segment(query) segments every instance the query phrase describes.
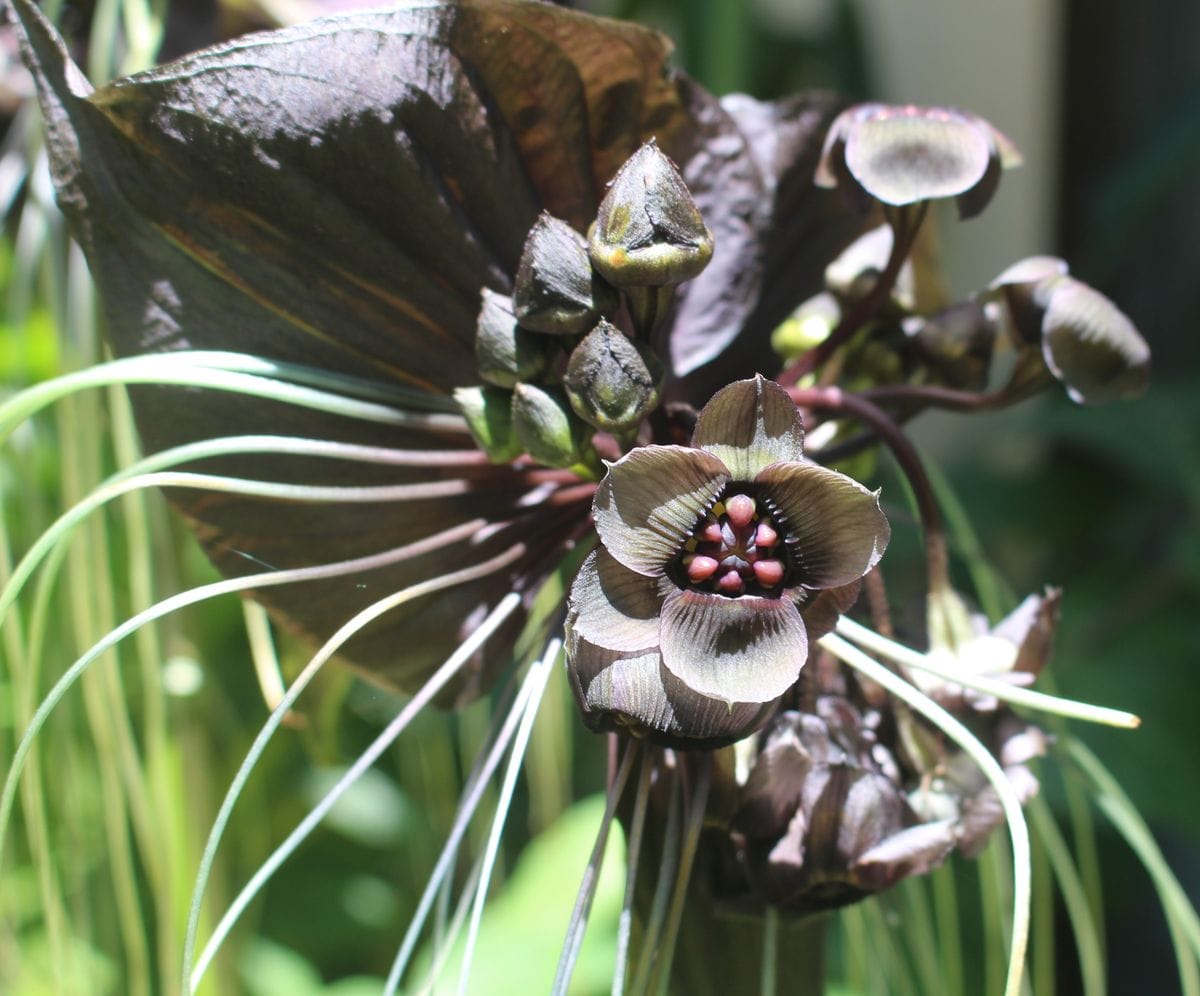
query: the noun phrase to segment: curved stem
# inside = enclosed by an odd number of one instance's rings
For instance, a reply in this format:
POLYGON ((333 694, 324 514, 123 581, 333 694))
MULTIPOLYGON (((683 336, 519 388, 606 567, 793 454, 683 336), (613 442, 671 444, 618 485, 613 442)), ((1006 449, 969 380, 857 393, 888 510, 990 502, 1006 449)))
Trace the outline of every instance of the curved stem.
POLYGON ((948 555, 943 521, 931 483, 915 447, 896 422, 884 411, 860 395, 845 392, 836 387, 812 388, 788 388, 790 395, 798 406, 821 410, 829 410, 852 416, 870 427, 889 448, 913 490, 923 531, 929 588, 931 592, 950 590, 948 555))
POLYGON ((892 227, 893 239, 891 253, 883 270, 869 292, 853 304, 826 338, 786 367, 776 379, 782 384, 794 384, 821 365, 860 329, 874 318, 889 298, 927 212, 927 201, 897 209, 888 219, 892 227))

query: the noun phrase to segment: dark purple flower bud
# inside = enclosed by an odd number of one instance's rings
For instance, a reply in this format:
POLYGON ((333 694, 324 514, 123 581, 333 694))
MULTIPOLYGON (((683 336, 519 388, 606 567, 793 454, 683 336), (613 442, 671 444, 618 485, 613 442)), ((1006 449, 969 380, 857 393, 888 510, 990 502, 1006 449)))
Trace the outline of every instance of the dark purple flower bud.
POLYGON ((919 352, 927 367, 931 368, 940 382, 965 390, 980 391, 987 385, 997 330, 996 325, 983 305, 976 301, 970 300, 957 303, 928 318, 914 316, 902 322, 904 330, 919 352))
POLYGON ((941 864, 956 842, 951 821, 920 822, 896 777, 897 765, 858 710, 841 697, 821 696, 812 713, 784 712, 774 720, 741 793, 740 804, 732 822, 735 847, 740 845, 751 885, 760 899, 794 913, 808 913, 844 905, 892 885, 907 875, 924 873, 941 864))
POLYGON ((575 412, 589 424, 607 432, 625 432, 638 426, 643 418, 658 406, 664 371, 662 365, 648 348, 632 341, 613 325, 602 320, 571 353, 564 379, 564 385, 575 412))
POLYGON ((611 314, 618 305, 616 291, 596 274, 589 260, 585 239, 565 222, 543 211, 527 237, 519 264, 513 295, 513 312, 522 326, 533 331, 556 335, 580 335, 593 327, 602 314, 611 314))
POLYGON ((651 141, 645 144, 627 160, 611 182, 589 234, 588 249, 593 264, 608 281, 617 287, 660 287, 694 279, 707 265, 713 253, 713 240, 676 166, 651 141))
POLYGON ((475 358, 480 377, 490 384, 511 390, 520 381, 534 380, 546 367, 550 342, 545 338, 520 327, 513 313, 511 299, 485 288, 482 293, 480 313, 477 320, 475 344, 475 358))
MULTIPOLYGON (((885 224, 870 230, 852 242, 826 267, 824 275, 825 287, 843 303, 852 304, 868 295, 884 270, 893 247, 894 233, 891 225, 885 224)), ((901 267, 889 297, 889 308, 894 313, 907 314, 917 308, 917 300, 913 260, 907 258, 901 267)))
POLYGON ((1046 370, 1063 384, 1072 401, 1082 404, 1094 404, 1138 397, 1149 384, 1150 348, 1131 321, 1106 296, 1068 275, 1065 262, 1051 257, 1032 257, 1009 268, 991 284, 1003 294, 1018 340, 1040 349, 1046 370))
POLYGON ((983 118, 951 108, 869 103, 849 108, 835 120, 829 131, 815 177, 817 185, 842 190, 851 204, 865 211, 874 202, 897 206, 953 197, 957 202, 960 217, 966 219, 981 212, 996 191, 1001 170, 1021 164, 1021 156, 1013 143, 983 118))

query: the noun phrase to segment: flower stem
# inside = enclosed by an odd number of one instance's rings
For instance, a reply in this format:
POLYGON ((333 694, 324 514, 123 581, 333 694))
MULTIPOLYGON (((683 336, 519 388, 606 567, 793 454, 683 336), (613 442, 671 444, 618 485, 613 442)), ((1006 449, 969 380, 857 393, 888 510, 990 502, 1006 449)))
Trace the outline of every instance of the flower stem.
POLYGON ((870 427, 889 448, 913 490, 924 536, 926 566, 930 592, 950 591, 948 555, 942 518, 931 483, 915 447, 899 426, 887 413, 860 395, 844 392, 838 387, 804 388, 788 388, 789 394, 798 406, 821 410, 829 410, 852 416, 870 427))
POLYGON ((875 316, 887 301, 911 249, 927 212, 927 202, 922 202, 889 213, 888 220, 892 227, 893 239, 891 252, 885 267, 869 292, 857 301, 844 315, 826 338, 785 368, 776 380, 783 385, 794 384, 817 368, 875 316))

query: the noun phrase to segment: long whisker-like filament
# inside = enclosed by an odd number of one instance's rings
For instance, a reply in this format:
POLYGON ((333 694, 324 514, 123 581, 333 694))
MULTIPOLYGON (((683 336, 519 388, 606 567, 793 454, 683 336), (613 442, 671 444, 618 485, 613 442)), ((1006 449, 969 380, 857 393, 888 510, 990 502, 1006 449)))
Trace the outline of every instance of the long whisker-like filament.
MULTIPOLYGON (((669 976, 691 876, 691 872, 699 842, 711 780, 713 757, 709 751, 695 756, 698 768, 691 786, 691 797, 688 801, 686 822, 683 828, 682 848, 665 923, 663 939, 657 952, 654 970, 650 982, 650 992, 658 992, 660 981, 665 983, 669 976)), ((693 756, 686 759, 692 762, 693 756)))
POLYGON ((430 912, 442 891, 442 887, 458 856, 460 844, 498 766, 514 736, 534 688, 534 682, 527 676, 486 754, 481 753, 473 770, 465 782, 454 820, 424 891, 409 924, 386 980, 382 996, 392 996, 397 990, 430 912))
POLYGON ((988 694, 1014 705, 1024 706, 1053 714, 1129 729, 1140 726, 1140 718, 1128 712, 1089 704, 1046 694, 974 673, 965 668, 948 667, 923 654, 895 642, 842 615, 837 624, 837 632, 847 639, 897 663, 929 673, 948 681, 988 694))
POLYGON ((628 836, 625 890, 618 924, 615 966, 611 991, 612 996, 623 996, 633 921, 633 910, 640 859, 653 771, 652 753, 645 750, 642 754, 641 767, 628 836))
POLYGON ((557 661, 562 645, 560 639, 551 641, 527 679, 532 688, 513 746, 497 803, 496 813, 483 854, 483 870, 477 887, 459 976, 458 991, 461 996, 467 992, 474 951, 489 883, 505 825, 513 794, 537 713, 553 664, 557 661))
POLYGON ((959 721, 929 697, 849 643, 835 634, 827 634, 820 641, 822 647, 851 667, 877 683, 931 722, 962 749, 980 768, 1000 800, 1009 829, 1013 852, 1013 920, 1005 996, 1019 996, 1024 970, 1024 959, 1028 942, 1031 893, 1031 862, 1028 830, 1019 799, 1000 765, 983 744, 959 721))
MULTIPOLYGON (((0 406, 0 441, 7 437, 14 427, 43 408, 79 390, 122 384, 200 387, 267 399, 365 421, 467 436, 466 422, 459 415, 446 412, 416 413, 374 401, 361 400, 346 394, 346 377, 311 368, 281 364, 251 355, 213 351, 181 351, 116 359, 46 381, 20 392, 0 406), (304 384, 274 379, 290 370, 304 370, 304 384), (331 385, 331 392, 304 385, 318 383, 331 385)), ((412 403, 408 393, 395 394, 389 386, 363 382, 404 402, 412 403)))
MULTIPOLYGON (((237 919, 266 882, 321 821, 345 791, 368 769, 522 602, 520 594, 512 592, 502 598, 483 621, 429 679, 347 771, 265 861, 230 904, 192 969, 189 963, 199 919, 199 906, 221 833, 238 793, 256 762, 261 750, 307 683, 349 638, 375 619, 409 600, 468 580, 464 575, 478 576, 484 564, 399 591, 356 614, 333 635, 314 656, 269 718, 234 780, 214 824, 197 879, 185 948, 185 992, 193 991, 237 919)), ((514 562, 524 550, 518 545, 486 563, 494 571, 514 562)))
POLYGON ((570 919, 552 990, 555 996, 566 995, 582 943, 603 860, 607 838, 618 805, 633 767, 633 763, 641 746, 636 740, 628 743, 615 776, 609 788, 606 807, 570 919))
MULTIPOLYGON (((396 563, 456 540, 463 540, 475 534, 483 525, 482 520, 474 520, 441 533, 383 553, 334 563, 280 571, 270 571, 203 585, 167 598, 127 619, 107 634, 71 665, 45 696, 30 721, 15 749, 0 798, 0 860, 2 860, 7 828, 16 787, 26 758, 34 740, 57 704, 93 661, 141 627, 180 609, 221 595, 342 576, 370 570, 396 563)), ((490 561, 465 570, 470 573, 485 566, 494 571, 499 560, 506 565, 520 557, 511 550, 490 561)))
POLYGON ((680 858, 683 803, 682 778, 678 769, 678 760, 669 768, 671 779, 671 791, 666 811, 667 817, 663 833, 663 851, 659 872, 642 942, 637 971, 629 992, 640 995, 650 993, 649 984, 659 946, 659 941, 665 921, 673 883, 680 858))

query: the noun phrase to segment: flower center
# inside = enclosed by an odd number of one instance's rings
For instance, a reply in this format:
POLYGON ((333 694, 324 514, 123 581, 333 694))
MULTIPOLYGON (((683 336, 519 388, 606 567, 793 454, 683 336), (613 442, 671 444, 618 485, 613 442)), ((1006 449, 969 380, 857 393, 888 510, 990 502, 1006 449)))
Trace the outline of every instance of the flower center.
POLYGON ((748 593, 771 593, 780 590, 787 572, 782 531, 768 513, 760 513, 757 501, 748 494, 739 492, 720 500, 698 525, 685 546, 679 562, 690 588, 735 597, 748 593))

